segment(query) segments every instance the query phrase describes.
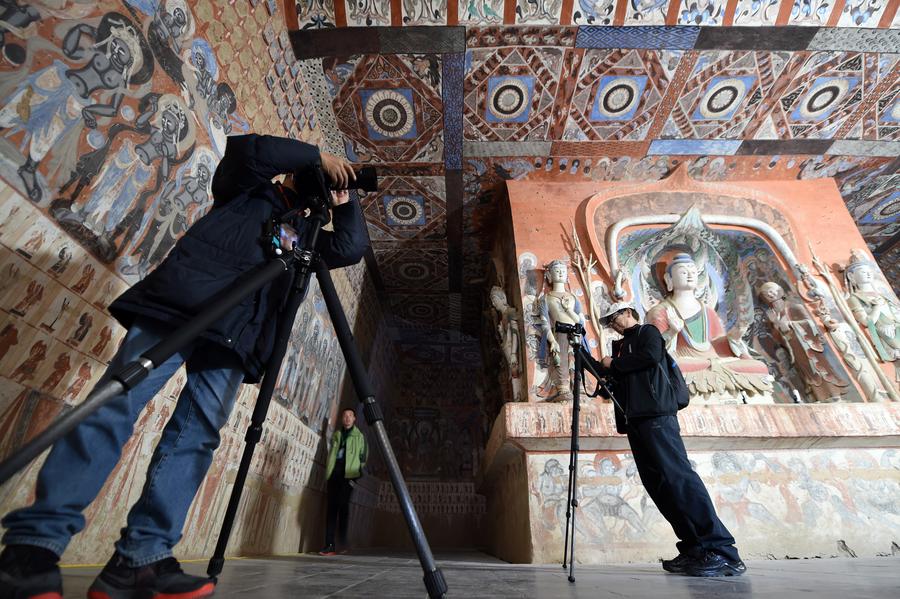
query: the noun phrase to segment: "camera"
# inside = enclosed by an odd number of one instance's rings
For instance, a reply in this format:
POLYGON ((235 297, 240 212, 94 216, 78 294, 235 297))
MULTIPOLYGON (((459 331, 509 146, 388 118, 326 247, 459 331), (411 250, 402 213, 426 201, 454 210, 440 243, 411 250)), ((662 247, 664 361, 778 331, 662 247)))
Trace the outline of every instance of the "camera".
POLYGON ((555 332, 565 334, 584 335, 586 332, 584 328, 580 323, 570 324, 559 322, 555 323, 555 332))
MULTIPOLYGON (((356 179, 348 182, 348 186, 344 188, 339 188, 332 182, 326 178, 325 182, 328 188, 333 191, 338 191, 346 189, 357 189, 367 192, 374 192, 378 190, 378 180, 376 167, 368 166, 354 171, 356 175, 356 179)), ((298 190, 314 190, 319 188, 318 176, 318 172, 321 172, 320 167, 314 167, 293 172, 294 176, 295 185, 298 190)))

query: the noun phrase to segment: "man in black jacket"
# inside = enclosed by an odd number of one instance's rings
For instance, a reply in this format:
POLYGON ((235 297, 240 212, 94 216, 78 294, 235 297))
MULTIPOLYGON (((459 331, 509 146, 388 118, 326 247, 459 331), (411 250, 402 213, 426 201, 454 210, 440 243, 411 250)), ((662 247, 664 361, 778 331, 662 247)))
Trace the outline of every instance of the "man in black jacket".
POLYGON ((600 374, 611 376, 617 432, 627 435, 634 459, 644 487, 679 539, 676 545, 680 554, 673 559, 662 561, 666 571, 694 576, 731 576, 743 574, 747 569, 738 554, 733 537, 719 519, 703 482, 692 468, 683 443, 677 418, 677 402, 669 384, 666 372, 665 347, 661 333, 652 325, 640 325, 638 313, 630 303, 620 302, 611 306, 601 319, 601 325, 610 327, 624 337, 613 342, 612 357, 607 356, 599 362, 591 359, 600 374))
MULTIPOLYGON (((34 505, 8 514, 3 520, 5 549, 0 559, 0 597, 56 599, 62 592, 57 562, 73 535, 85 526, 83 511, 96 496, 117 463, 140 412, 182 364, 186 365, 187 381, 152 457, 140 499, 133 506, 112 557, 89 590, 90 596, 111 599, 164 596, 168 599, 198 599, 213 594, 213 580, 184 574, 171 551, 180 538, 187 511, 206 473, 219 440, 219 431, 228 419, 241 383, 259 381, 271 352, 290 278, 284 275, 237 305, 199 338, 154 369, 145 380, 85 419, 77 428, 55 444, 39 474, 34 505)), ((303 190, 297 190, 291 173, 319 164, 336 188, 344 188, 355 175, 349 162, 296 140, 247 134, 228 138, 227 147, 212 182, 214 201, 212 209, 186 232, 159 267, 113 302, 109 311, 129 330, 105 377, 132 361, 214 301, 217 295, 244 272, 267 260, 267 249, 261 235, 269 219, 303 206, 303 190), (272 183, 275 176, 288 174, 284 184, 272 183)), ((362 214, 345 192, 334 195, 333 232, 321 231, 316 249, 331 269, 358 263, 368 245, 362 214)), ((296 223, 302 237, 305 229, 303 221, 296 223)))

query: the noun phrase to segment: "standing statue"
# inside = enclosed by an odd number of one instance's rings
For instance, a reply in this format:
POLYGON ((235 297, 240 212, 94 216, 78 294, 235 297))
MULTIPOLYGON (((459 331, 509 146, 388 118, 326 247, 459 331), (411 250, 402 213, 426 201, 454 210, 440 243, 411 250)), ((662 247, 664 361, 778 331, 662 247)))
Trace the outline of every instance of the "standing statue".
POLYGON ((493 286, 490 293, 490 299, 493 306, 499 315, 499 322, 497 328, 501 347, 509 365, 511 378, 519 378, 519 322, 518 311, 514 308, 509 306, 505 292, 500 286, 493 286))
POLYGON ((699 278, 698 267, 690 254, 679 253, 668 266, 664 278, 668 294, 662 301, 647 312, 646 322, 658 328, 667 344, 667 349, 676 359, 683 373, 692 395, 724 395, 747 401, 747 394, 771 397, 772 383, 766 364, 751 357, 746 343, 742 339, 739 327, 727 332, 717 312, 696 297, 699 278))
POLYGON ((846 392, 847 382, 843 381, 833 372, 824 355, 825 344, 817 328, 802 304, 787 301, 784 289, 779 284, 770 281, 763 284, 759 289, 759 297, 766 305, 765 313, 774 330, 774 338, 787 352, 789 362, 796 370, 806 386, 805 394, 819 402, 838 401, 846 392))
POLYGON ((880 359, 885 362, 895 362, 900 360, 900 305, 888 295, 879 291, 874 284, 877 272, 876 267, 862 250, 853 250, 849 263, 845 271, 845 280, 849 296, 847 303, 853 315, 863 328, 867 331, 880 359))
POLYGON ((556 388, 558 394, 551 399, 557 401, 568 401, 573 399, 570 378, 570 366, 574 368, 574 360, 570 361, 571 350, 566 334, 554 332, 556 323, 577 324, 584 326, 585 321, 580 303, 574 294, 566 289, 568 277, 568 267, 563 260, 554 260, 545 266, 544 274, 545 282, 550 284, 551 290, 543 293, 539 299, 542 335, 541 351, 539 357, 547 361, 551 381, 556 388))

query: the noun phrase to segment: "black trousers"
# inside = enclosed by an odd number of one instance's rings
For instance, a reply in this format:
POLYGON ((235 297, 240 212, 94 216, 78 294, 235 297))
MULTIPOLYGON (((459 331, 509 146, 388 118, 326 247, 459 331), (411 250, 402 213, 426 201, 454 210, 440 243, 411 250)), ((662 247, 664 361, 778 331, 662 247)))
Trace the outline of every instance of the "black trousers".
POLYGON ((337 530, 339 543, 346 547, 350 501, 353 488, 350 480, 340 476, 332 476, 327 485, 327 507, 326 536, 325 545, 335 545, 335 533, 337 530))
POLYGON ((718 517, 711 499, 703 482, 690 465, 676 415, 630 420, 628 424, 628 437, 636 465, 643 485, 660 512, 671 525, 679 541, 676 545, 679 553, 695 555, 705 551, 714 551, 733 561, 740 559, 733 537, 718 517))

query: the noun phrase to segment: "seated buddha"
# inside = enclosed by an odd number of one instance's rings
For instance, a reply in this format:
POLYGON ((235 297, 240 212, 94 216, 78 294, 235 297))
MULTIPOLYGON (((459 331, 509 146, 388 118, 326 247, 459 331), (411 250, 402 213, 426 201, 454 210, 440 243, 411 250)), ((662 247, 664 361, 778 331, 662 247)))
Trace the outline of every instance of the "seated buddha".
POLYGON ((698 267, 690 255, 682 253, 676 255, 667 268, 664 279, 668 293, 664 300, 648 311, 646 321, 658 328, 667 344, 667 349, 676 360, 683 373, 691 394, 708 397, 712 395, 727 396, 750 403, 748 395, 759 400, 759 396, 769 396, 772 389, 772 378, 765 363, 752 358, 738 328, 728 332, 716 311, 696 297, 699 278, 698 267))

